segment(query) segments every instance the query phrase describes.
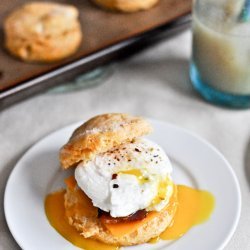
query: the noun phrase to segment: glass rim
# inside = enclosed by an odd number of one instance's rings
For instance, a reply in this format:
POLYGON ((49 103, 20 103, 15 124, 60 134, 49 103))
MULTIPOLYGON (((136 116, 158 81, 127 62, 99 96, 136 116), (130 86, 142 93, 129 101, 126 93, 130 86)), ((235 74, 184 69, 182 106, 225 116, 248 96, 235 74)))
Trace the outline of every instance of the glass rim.
MULTIPOLYGON (((194 23, 194 19, 197 19, 198 23, 199 22, 206 27, 206 28, 219 34, 221 34, 228 37, 232 37, 246 39, 250 39, 250 33, 248 34, 231 34, 224 31, 222 31, 216 28, 217 27, 212 27, 209 25, 208 25, 201 20, 196 12, 198 12, 193 10, 192 15, 192 24, 194 23)), ((250 22, 248 22, 249 24, 249 28, 250 26, 250 22)))

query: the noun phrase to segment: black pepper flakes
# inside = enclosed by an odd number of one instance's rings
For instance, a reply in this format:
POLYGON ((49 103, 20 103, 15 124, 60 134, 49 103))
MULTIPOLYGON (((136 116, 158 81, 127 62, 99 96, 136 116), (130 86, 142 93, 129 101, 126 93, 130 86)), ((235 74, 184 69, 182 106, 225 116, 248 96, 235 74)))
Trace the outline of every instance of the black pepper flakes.
POLYGON ((113 188, 119 188, 119 185, 117 184, 113 184, 113 188))
POLYGON ((135 148, 136 153, 137 152, 142 152, 137 148, 135 148))

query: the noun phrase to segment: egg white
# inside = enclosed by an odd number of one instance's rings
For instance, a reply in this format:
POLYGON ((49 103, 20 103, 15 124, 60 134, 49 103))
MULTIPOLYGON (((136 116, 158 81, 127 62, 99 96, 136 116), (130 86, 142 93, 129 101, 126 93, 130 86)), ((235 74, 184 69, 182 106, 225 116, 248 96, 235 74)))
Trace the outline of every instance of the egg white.
POLYGON ((102 154, 96 156, 96 158, 86 163, 80 163, 75 170, 75 178, 79 186, 87 195, 92 200, 93 205, 105 211, 110 213, 112 217, 122 217, 127 216, 139 210, 144 209, 151 211, 155 210, 159 211, 166 206, 173 192, 173 187, 170 180, 166 188, 165 197, 158 204, 151 204, 158 193, 159 183, 167 179, 171 180, 170 175, 172 171, 172 166, 167 156, 161 147, 149 140, 145 139, 137 139, 134 142, 120 145, 116 148, 102 154), (129 170, 138 170, 141 174, 140 178, 135 175, 125 173, 129 170))

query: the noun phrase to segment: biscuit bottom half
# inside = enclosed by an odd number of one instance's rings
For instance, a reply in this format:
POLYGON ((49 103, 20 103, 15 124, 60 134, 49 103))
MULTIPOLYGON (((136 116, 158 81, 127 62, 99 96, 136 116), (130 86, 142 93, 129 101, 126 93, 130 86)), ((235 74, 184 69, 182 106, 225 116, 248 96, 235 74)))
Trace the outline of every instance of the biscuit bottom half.
POLYGON ((120 222, 113 224, 104 223, 98 216, 98 209, 92 205, 91 201, 77 185, 74 177, 66 178, 67 189, 64 198, 65 214, 70 225, 77 229, 77 230, 83 237, 93 239, 112 245, 127 246, 141 244, 147 242, 151 239, 160 235, 171 223, 177 209, 178 202, 177 199, 177 189, 175 186, 173 194, 167 206, 159 212, 149 212, 143 220, 134 221, 120 222))

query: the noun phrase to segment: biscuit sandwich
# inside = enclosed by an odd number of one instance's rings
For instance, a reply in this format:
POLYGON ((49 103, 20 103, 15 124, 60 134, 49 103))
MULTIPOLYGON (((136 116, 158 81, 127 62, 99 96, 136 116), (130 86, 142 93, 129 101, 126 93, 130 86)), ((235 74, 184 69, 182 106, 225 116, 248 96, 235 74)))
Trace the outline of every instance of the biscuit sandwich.
POLYGON ((142 137, 153 131, 151 125, 145 120, 141 118, 119 113, 113 113, 96 116, 85 123, 75 130, 69 140, 60 150, 60 161, 63 169, 74 168, 74 175, 65 180, 67 188, 64 198, 65 214, 70 225, 77 229, 82 237, 94 239, 111 245, 126 246, 140 244, 147 242, 151 239, 160 235, 171 223, 177 209, 177 192, 171 178, 172 166, 167 156, 161 147, 150 140, 142 137))

